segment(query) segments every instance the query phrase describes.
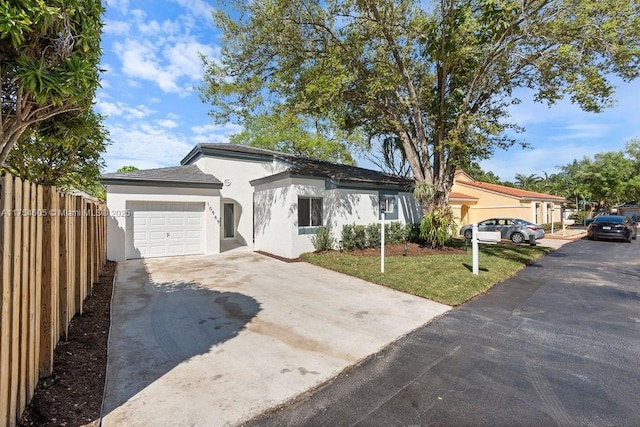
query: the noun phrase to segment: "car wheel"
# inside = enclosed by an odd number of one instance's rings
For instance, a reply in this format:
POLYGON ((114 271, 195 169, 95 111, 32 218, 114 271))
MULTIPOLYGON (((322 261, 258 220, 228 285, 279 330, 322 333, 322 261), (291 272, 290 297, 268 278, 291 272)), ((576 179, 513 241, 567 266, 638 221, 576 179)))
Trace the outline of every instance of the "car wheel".
POLYGON ((471 230, 468 229, 464 231, 464 235, 465 239, 470 240, 472 239, 472 230, 471 230))
POLYGON ((522 233, 516 232, 517 233, 513 233, 510 238, 512 242, 518 244, 524 242, 524 236, 522 233))

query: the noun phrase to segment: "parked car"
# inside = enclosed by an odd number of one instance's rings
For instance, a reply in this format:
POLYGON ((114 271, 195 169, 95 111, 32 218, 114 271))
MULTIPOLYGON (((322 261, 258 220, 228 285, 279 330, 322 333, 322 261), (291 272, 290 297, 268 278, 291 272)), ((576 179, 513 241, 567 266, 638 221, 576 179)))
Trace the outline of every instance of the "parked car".
POLYGON ((598 212, 594 217, 590 218, 585 218, 584 221, 584 226, 586 227, 594 221, 597 217, 605 215, 612 215, 612 213, 606 212, 598 212))
MULTIPOLYGON (((508 239, 515 243, 521 243, 530 240, 530 236, 534 236, 536 240, 544 238, 545 234, 541 225, 538 225, 522 219, 512 218, 491 218, 478 223, 478 231, 500 231, 502 239, 508 239)), ((460 233, 467 239, 472 239, 472 225, 468 225, 461 228, 460 233)))
POLYGON ((619 215, 602 215, 594 218, 587 228, 587 236, 589 240, 599 239, 619 239, 629 242, 637 237, 637 224, 627 217, 619 215))

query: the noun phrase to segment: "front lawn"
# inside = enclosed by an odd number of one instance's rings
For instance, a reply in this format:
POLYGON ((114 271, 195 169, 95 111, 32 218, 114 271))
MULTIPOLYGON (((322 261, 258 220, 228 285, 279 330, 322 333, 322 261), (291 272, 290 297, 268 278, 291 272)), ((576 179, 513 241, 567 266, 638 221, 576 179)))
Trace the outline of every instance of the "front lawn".
POLYGON ((503 244, 499 245, 481 245, 479 255, 479 276, 472 274, 472 253, 470 247, 466 253, 458 254, 436 254, 420 256, 385 256, 385 274, 380 274, 380 257, 355 255, 346 252, 332 251, 302 254, 301 258, 310 263, 395 289, 454 306, 461 304, 477 295, 485 292, 496 284, 510 277, 533 261, 550 252, 551 248, 503 244))

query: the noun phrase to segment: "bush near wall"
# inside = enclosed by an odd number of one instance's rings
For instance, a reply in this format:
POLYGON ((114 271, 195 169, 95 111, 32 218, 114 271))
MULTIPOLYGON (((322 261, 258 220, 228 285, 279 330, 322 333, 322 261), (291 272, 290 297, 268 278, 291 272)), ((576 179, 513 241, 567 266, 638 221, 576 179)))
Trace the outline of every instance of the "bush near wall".
POLYGON ((329 228, 325 227, 320 227, 315 235, 310 239, 316 251, 323 251, 332 250, 335 245, 335 239, 331 236, 331 232, 329 228))
MULTIPOLYGON (((381 238, 380 223, 372 223, 368 225, 359 225, 354 223, 344 225, 341 233, 342 245, 345 250, 363 249, 369 247, 378 247, 381 243, 381 238)), ((406 225, 399 222, 393 222, 389 223, 385 223, 385 244, 402 243, 405 239, 409 242, 416 243, 421 243, 420 234, 420 228, 419 224, 406 223, 406 225)))

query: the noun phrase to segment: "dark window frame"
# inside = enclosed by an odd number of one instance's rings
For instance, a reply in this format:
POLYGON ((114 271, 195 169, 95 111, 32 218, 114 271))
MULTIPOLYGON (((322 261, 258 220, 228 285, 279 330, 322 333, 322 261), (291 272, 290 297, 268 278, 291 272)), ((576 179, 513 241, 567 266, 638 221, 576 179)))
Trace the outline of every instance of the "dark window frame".
POLYGON ((298 196, 298 226, 299 234, 315 234, 315 233, 319 227, 323 226, 324 212, 323 213, 324 206, 322 197, 306 196, 298 196), (304 203, 308 203, 306 207, 302 208, 304 203))

